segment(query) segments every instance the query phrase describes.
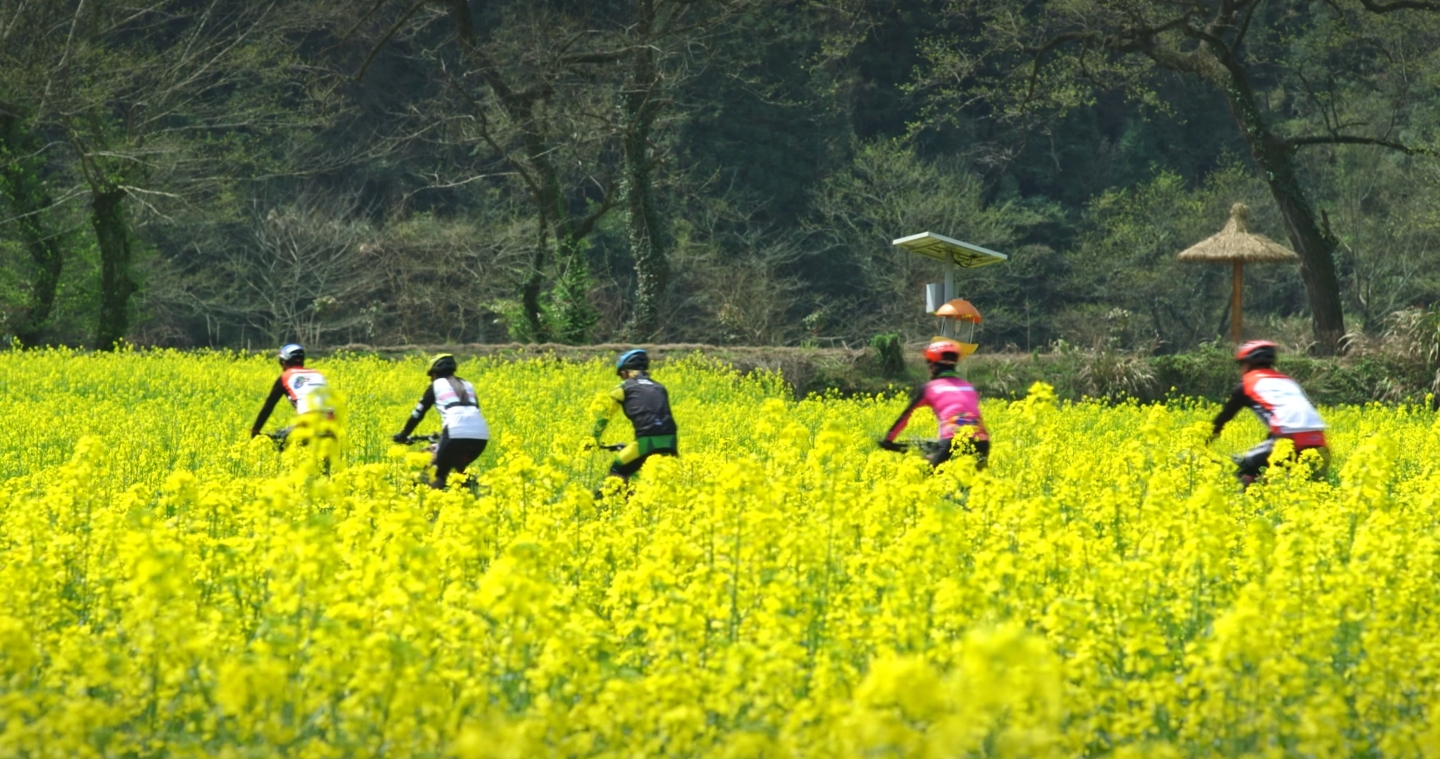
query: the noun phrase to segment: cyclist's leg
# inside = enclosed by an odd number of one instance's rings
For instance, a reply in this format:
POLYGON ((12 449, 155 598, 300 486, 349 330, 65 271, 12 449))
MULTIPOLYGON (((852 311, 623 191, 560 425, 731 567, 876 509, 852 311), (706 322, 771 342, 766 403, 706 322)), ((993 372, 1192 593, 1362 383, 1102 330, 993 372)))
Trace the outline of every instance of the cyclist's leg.
POLYGON ((1247 485, 1254 481, 1263 471, 1268 464, 1269 458, 1274 446, 1274 438, 1268 438, 1240 456, 1235 457, 1235 462, 1237 466, 1237 476, 1243 484, 1247 485))
POLYGON ((617 477, 626 482, 640 469, 649 453, 642 453, 641 440, 636 440, 618 452, 612 463, 608 476, 617 477))
POLYGON ((952 458, 953 437, 940 440, 945 445, 934 448, 926 453, 925 457, 933 468, 937 467, 952 458))
POLYGON ((437 464, 437 487, 444 487, 446 477, 452 472, 463 474, 467 466, 476 460, 486 447, 488 441, 483 439, 454 439, 448 441, 444 462, 445 470, 443 476, 437 464))
POLYGON ((988 457, 990 450, 990 441, 987 439, 972 439, 970 444, 973 446, 977 470, 984 470, 988 465, 988 457))
POLYGON ((453 470, 459 473, 464 473, 466 468, 482 455, 488 444, 488 439, 465 439, 453 441, 451 445, 456 447, 456 452, 453 470))
POLYGON ((649 436, 640 439, 642 452, 648 455, 678 456, 678 435, 666 435, 664 436, 649 436))
POLYGON ((432 488, 441 489, 445 487, 449 475, 453 472, 463 473, 468 465, 478 458, 488 444, 488 440, 468 438, 454 439, 450 438, 447 431, 442 431, 441 439, 437 445, 433 459, 436 469, 436 478, 431 484, 432 488))
POLYGON ((456 441, 451 440, 448 435, 448 430, 442 429, 440 438, 437 443, 432 458, 432 463, 436 469, 435 479, 429 483, 433 489, 443 489, 449 474, 454 465, 454 455, 453 446, 456 441))
POLYGON ((1295 456, 1298 460, 1307 451, 1314 451, 1320 458, 1319 464, 1311 471, 1311 478, 1318 481, 1324 479, 1327 472, 1330 461, 1330 452, 1327 446, 1314 446, 1296 450, 1295 456))
POLYGON ((646 461, 653 455, 678 456, 678 438, 673 434, 663 436, 643 436, 620 451, 612 464, 609 476, 619 477, 627 482, 641 469, 646 461))

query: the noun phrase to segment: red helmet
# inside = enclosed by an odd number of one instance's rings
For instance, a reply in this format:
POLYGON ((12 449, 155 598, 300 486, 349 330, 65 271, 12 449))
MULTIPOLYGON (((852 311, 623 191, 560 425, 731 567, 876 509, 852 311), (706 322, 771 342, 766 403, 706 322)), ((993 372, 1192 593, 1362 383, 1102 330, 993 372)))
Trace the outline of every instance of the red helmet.
POLYGON ((1235 355, 1235 360, 1243 363, 1266 364, 1273 364, 1276 360, 1278 345, 1274 342, 1262 340, 1254 340, 1245 343, 1238 348, 1235 355))
POLYGON ((931 343, 924 352, 924 358, 929 363, 957 363, 960 357, 959 347, 954 342, 938 340, 931 343))

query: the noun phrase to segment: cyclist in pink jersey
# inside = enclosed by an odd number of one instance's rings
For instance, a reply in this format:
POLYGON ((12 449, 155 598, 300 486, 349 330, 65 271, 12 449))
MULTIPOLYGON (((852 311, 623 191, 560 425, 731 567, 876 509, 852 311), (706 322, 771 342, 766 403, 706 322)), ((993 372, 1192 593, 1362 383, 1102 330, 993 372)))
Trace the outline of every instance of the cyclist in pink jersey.
POLYGON ((938 466, 952 457, 952 440, 963 427, 973 427, 973 433, 968 443, 977 458, 977 468, 983 469, 987 463, 990 441, 980 413, 978 391, 968 382, 954 372, 960 356, 957 347, 949 341, 937 340, 929 345, 924 353, 932 378, 916 392, 907 406, 878 445, 887 450, 904 450, 904 446, 895 442, 898 435, 906 428, 913 412, 924 405, 930 407, 935 414, 939 426, 938 437, 946 445, 926 455, 932 466, 938 466))

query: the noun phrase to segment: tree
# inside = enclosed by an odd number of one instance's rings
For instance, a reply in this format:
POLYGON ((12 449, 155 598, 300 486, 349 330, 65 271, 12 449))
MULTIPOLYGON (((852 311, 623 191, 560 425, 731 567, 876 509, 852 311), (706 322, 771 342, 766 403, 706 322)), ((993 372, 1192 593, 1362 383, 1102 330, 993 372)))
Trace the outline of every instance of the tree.
MULTIPOLYGON (((534 340, 585 341, 596 319, 587 299, 591 277, 584 247, 597 222, 618 203, 618 179, 606 154, 614 133, 605 128, 612 105, 608 91, 593 86, 593 76, 584 70, 593 57, 591 34, 576 16, 539 3, 430 0, 400 4, 379 0, 350 22, 345 37, 361 31, 371 38, 370 50, 358 70, 360 77, 388 44, 398 44, 424 57, 445 87, 440 96, 426 104, 428 111, 417 113, 414 134, 455 147, 499 159, 524 189, 537 220, 531 269, 520 291, 524 323, 511 325, 518 336, 534 340)), ((495 173, 485 165, 454 165, 444 168, 445 184, 465 183, 495 173)))
POLYGON ((1440 5, 1428 2, 1366 0, 1311 3, 1294 0, 1199 0, 1181 5, 1160 0, 1048 0, 1022 6, 1000 0, 974 0, 958 5, 979 24, 976 46, 934 39, 928 47, 930 66, 926 80, 937 107, 953 111, 981 101, 999 118, 1033 127, 1042 116, 1087 105, 1097 92, 1119 88, 1138 101, 1163 110, 1155 85, 1166 73, 1204 80, 1223 96, 1280 213, 1291 244, 1302 259, 1302 271, 1318 351, 1333 353, 1345 331, 1340 285, 1333 257, 1336 241, 1322 213, 1317 214, 1296 154, 1304 147, 1355 143, 1415 153, 1420 147, 1408 127, 1425 85, 1399 68, 1412 68, 1440 43, 1431 15, 1440 5), (1347 105, 1361 98, 1390 106, 1353 120, 1361 110, 1347 105), (1395 44, 1413 57, 1391 56, 1395 44))
MULTIPOLYGON (((664 152, 657 147, 657 133, 666 112, 677 110, 677 96, 686 80, 692 76, 689 65, 699 57, 694 51, 712 51, 711 40, 725 24, 756 9, 756 0, 630 0, 628 13, 620 14, 616 56, 625 68, 620 87, 621 117, 619 121, 623 162, 623 192, 630 247, 634 259, 636 283, 630 331, 637 340, 649 340, 660 330, 668 284, 670 252, 673 242, 655 200, 655 172, 664 152)), ((672 123, 683 119, 683 114, 671 118, 672 123)))
POLYGON ((228 247, 219 269, 219 291, 209 296, 209 311, 228 315, 261 332, 272 344, 294 339, 317 347, 329 342, 332 334, 352 334, 367 317, 364 308, 381 282, 370 274, 364 252, 377 237, 359 211, 355 193, 311 192, 282 205, 266 208, 257 206, 250 239, 245 244, 228 247))
POLYGON ((65 259, 61 244, 61 236, 49 223, 54 204, 47 185, 47 169, 40 157, 44 150, 33 131, 33 121, 0 101, 0 200, 0 213, 8 212, 8 221, 14 228, 29 259, 28 293, 21 322, 13 328, 16 338, 25 346, 39 346, 52 314, 65 259))
POLYGON ((935 324, 923 311, 924 283, 939 281, 944 272, 936 261, 892 249, 891 240, 924 231, 936 231, 1011 254, 1011 262, 962 273, 958 282, 966 298, 975 298, 985 313, 987 334, 1022 345, 1029 322, 1026 303, 1034 301, 1036 311, 1054 313, 1061 266, 1051 250, 1027 243, 1026 233, 1046 220, 1048 210, 1010 201, 987 203, 981 178, 954 157, 925 162, 905 141, 885 140, 859 144, 851 165, 823 180, 815 195, 815 215, 809 223, 816 256, 831 273, 824 285, 832 304, 847 312, 845 336, 863 341, 876 332, 899 331, 910 340, 923 339, 935 324))
POLYGON ((99 310, 94 339, 98 349, 111 349, 132 327, 133 298, 140 289, 135 270, 137 252, 144 247, 136 232, 147 221, 167 221, 166 206, 204 203, 205 197, 254 168, 245 155, 245 145, 303 121, 311 93, 293 85, 288 28, 280 0, 252 3, 235 0, 148 0, 139 4, 112 0, 62 0, 50 3, 22 3, 6 19, 9 25, 1 46, 7 67, 9 111, 32 114, 34 130, 46 136, 43 158, 64 169, 67 181, 89 199, 89 219, 100 260, 99 310))

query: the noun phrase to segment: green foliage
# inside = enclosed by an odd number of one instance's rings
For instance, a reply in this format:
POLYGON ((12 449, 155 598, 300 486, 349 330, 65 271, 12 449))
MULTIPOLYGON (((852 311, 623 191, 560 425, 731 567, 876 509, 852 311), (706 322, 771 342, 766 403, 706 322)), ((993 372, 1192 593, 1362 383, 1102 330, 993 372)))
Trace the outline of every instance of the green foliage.
POLYGON ((893 239, 923 231, 935 231, 994 249, 1016 253, 1012 262, 960 273, 961 295, 977 303, 985 315, 986 339, 1019 343, 1031 321, 1042 321, 1049 292, 1058 284, 1055 274, 1063 265, 1045 245, 1024 245, 1025 236, 1054 218, 1057 210, 1045 204, 1015 200, 987 201, 983 179, 955 158, 927 160, 918 155, 914 146, 895 139, 856 144, 852 164, 822 181, 815 197, 816 217, 808 227, 825 244, 812 255, 812 280, 835 296, 855 304, 865 317, 851 321, 851 334, 900 327, 907 340, 923 339, 934 331, 933 321, 923 313, 923 285, 943 279, 943 267, 937 262, 895 250, 890 244, 893 239), (1028 301, 1037 313, 1029 318, 1023 313, 1028 301))
POLYGON ((889 378, 898 378, 904 375, 906 367, 903 351, 903 345, 899 335, 892 333, 874 335, 869 342, 869 348, 879 373, 883 376, 889 378))
POLYGON ((582 256, 576 256, 568 261, 554 280, 543 314, 550 331, 559 342, 575 345, 587 343, 598 318, 597 312, 588 301, 591 283, 588 269, 582 256))
MULTIPOLYGON (((1283 230, 1263 187, 1245 168, 1233 163, 1209 176, 1203 186, 1192 188, 1173 172, 1159 172, 1147 182, 1133 188, 1107 192, 1090 203, 1072 261, 1075 284, 1085 299, 1060 316, 1058 329, 1068 340, 1091 347, 1105 341, 1111 326, 1097 316, 1117 307, 1131 314, 1135 323, 1120 348, 1155 347, 1162 352, 1184 351, 1227 332, 1231 269, 1227 266, 1176 262, 1175 255, 1190 245, 1220 231, 1234 202, 1244 202, 1259 211, 1252 215, 1252 230, 1284 239, 1283 230)), ((1247 268, 1246 302, 1252 311, 1273 311, 1278 304, 1295 303, 1300 297, 1295 267, 1253 266, 1247 268)))
MULTIPOLYGON (((1218 230, 1231 203, 1247 202, 1255 229, 1285 243, 1290 235, 1222 87, 1131 50, 1060 44, 1035 69, 1034 46, 1055 33, 1124 29, 1138 17, 1182 17, 1154 41, 1163 49, 1194 50, 1190 30, 1217 6, 1142 0, 1129 15, 1100 0, 784 3, 708 0, 658 4, 684 32, 659 44, 663 108, 645 142, 659 228, 668 230, 670 274, 661 320, 665 339, 735 345, 858 346, 880 333, 918 342, 935 328, 922 309, 922 286, 944 276, 938 264, 892 250, 890 239, 928 229, 1002 250, 1008 263, 958 274, 960 291, 984 313, 983 348, 1046 351, 1059 340, 1088 350, 1052 358, 1067 394, 1155 396, 1182 379, 1164 356, 1198 354, 1228 327, 1226 268, 1176 264, 1173 254, 1218 230)), ((76 0, 56 0, 1 19, 21 24, 0 43, 0 110, 29 113, 49 91, 25 172, 53 202, 42 237, 62 240, 65 262, 44 339, 80 344, 93 332, 100 292, 89 188, 126 184, 130 240, 154 255, 133 265, 137 343, 241 345, 258 338, 255 298, 220 297, 238 278, 226 264, 253 242, 259 217, 309 194, 354 193, 353 223, 374 230, 354 264, 366 280, 335 312, 354 324, 333 337, 382 344, 555 339, 576 343, 620 338, 633 311, 636 263, 620 213, 603 213, 623 190, 624 72, 606 54, 631 49, 636 6, 629 3, 469 3, 490 68, 464 58, 451 16, 418 14, 379 44, 408 6, 387 1, 372 11, 335 0, 253 5, 144 0, 130 22, 89 27, 57 77, 76 0), (541 329, 533 330, 516 293, 538 269, 541 329), (228 14, 203 29, 194 23, 206 6, 228 14), (492 73, 524 98, 503 103, 492 73), (367 61, 365 77, 343 83, 326 72, 355 73, 367 61), (215 55, 170 56, 183 43, 215 55), (162 10, 170 22, 143 27, 162 10)), ((1361 4, 1259 3, 1241 51, 1275 137, 1384 134, 1408 146, 1431 147, 1440 104, 1440 12, 1369 13, 1361 4)), ((1401 153, 1364 145, 1311 145, 1292 149, 1297 182, 1336 244, 1334 256, 1352 329, 1378 339, 1396 311, 1440 301, 1440 171, 1431 152, 1401 153)), ((1273 266, 1246 269, 1246 322, 1257 336, 1310 317, 1297 268, 1273 266)), ((12 334, 38 284, 14 213, 0 212, 0 309, 12 334)), ((1368 353, 1387 368, 1317 373, 1318 385, 1353 396, 1361 379, 1401 372, 1387 397, 1400 397, 1420 380, 1368 353)), ((1028 361, 994 360, 999 393, 1031 376, 1028 361)), ((88 2, 95 21, 122 21, 121 4, 88 2)), ((901 377, 893 360, 873 368, 877 377, 901 377)))

